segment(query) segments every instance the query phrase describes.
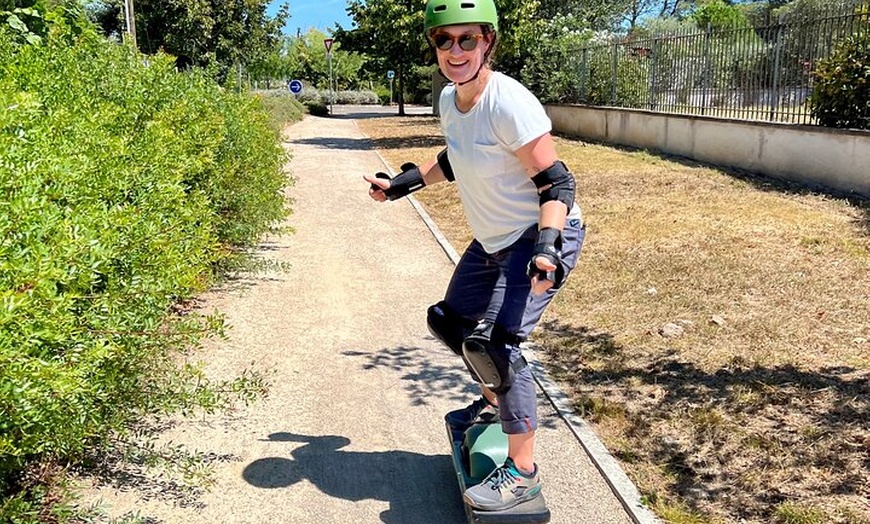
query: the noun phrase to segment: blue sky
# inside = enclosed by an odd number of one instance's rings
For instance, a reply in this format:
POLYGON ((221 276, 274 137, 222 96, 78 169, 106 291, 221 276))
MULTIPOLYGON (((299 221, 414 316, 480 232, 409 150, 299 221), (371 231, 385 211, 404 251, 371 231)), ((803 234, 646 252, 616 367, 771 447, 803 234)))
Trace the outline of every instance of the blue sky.
POLYGON ((284 33, 292 36, 296 35, 298 28, 304 34, 312 27, 324 32, 335 27, 336 22, 346 29, 352 27, 352 22, 346 12, 347 0, 321 0, 317 1, 299 0, 273 0, 269 5, 267 12, 274 16, 281 4, 285 2, 289 4, 290 17, 284 29, 284 33))

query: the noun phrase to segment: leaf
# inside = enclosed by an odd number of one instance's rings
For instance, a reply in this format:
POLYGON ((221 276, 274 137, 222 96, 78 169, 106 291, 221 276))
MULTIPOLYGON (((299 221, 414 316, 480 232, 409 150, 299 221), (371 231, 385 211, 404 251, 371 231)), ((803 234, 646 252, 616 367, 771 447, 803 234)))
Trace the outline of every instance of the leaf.
POLYGON ((29 31, 28 28, 20 18, 14 14, 10 14, 7 19, 7 24, 14 29, 20 32, 25 33, 29 31))

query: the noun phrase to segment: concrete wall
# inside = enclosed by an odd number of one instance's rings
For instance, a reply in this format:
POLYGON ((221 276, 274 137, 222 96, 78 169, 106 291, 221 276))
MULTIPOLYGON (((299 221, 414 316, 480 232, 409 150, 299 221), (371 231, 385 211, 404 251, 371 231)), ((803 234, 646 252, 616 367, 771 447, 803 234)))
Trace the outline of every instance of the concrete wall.
POLYGON ((831 129, 812 126, 796 126, 688 116, 675 116, 638 110, 551 105, 546 107, 555 131, 599 141, 642 148, 681 156, 716 165, 738 168, 772 177, 799 182, 813 186, 823 186, 837 191, 870 197, 870 132, 831 129))

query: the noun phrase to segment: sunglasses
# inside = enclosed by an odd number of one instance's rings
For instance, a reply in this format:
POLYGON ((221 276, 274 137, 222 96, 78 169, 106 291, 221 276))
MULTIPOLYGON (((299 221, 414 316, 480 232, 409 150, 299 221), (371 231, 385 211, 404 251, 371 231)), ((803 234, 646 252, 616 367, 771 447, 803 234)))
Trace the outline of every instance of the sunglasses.
POLYGON ((484 35, 480 33, 472 34, 466 34, 455 37, 445 33, 438 33, 432 37, 435 47, 443 51, 447 51, 453 48, 454 44, 458 41, 460 48, 465 51, 473 51, 477 46, 479 41, 482 40, 484 35))

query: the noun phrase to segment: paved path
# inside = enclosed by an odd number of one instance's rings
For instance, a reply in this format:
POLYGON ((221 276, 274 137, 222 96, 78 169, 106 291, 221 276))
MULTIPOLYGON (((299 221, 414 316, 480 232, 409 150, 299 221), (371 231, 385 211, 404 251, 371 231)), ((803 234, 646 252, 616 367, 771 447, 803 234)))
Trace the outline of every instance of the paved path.
MULTIPOLYGON (((352 118, 308 118, 288 128, 288 146, 294 154, 288 168, 297 181, 287 192, 294 200, 290 223, 295 233, 273 239, 262 247, 263 256, 292 263, 293 272, 256 277, 207 297, 206 308, 224 312, 230 325, 228 340, 210 344, 202 353, 210 375, 227 379, 250 367, 267 371, 272 385, 269 397, 229 415, 179 421, 160 438, 215 456, 214 487, 194 500, 177 499, 143 486, 97 486, 86 494, 85 501, 100 499, 112 516, 133 511, 155 523, 319 523, 462 524, 465 520, 441 416, 477 396, 459 360, 429 336, 425 326, 425 308, 441 299, 453 265, 407 200, 381 205, 369 200, 361 174, 383 170, 381 161, 352 118)), ((629 518, 570 431, 543 396, 539 397, 541 424, 537 449, 554 523, 629 523, 629 518)))

